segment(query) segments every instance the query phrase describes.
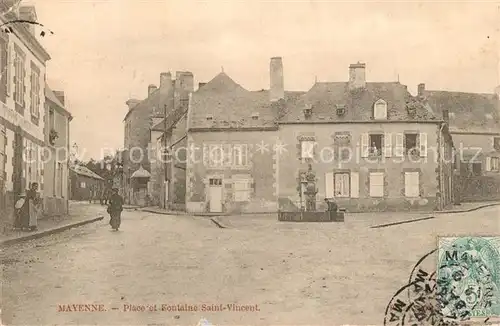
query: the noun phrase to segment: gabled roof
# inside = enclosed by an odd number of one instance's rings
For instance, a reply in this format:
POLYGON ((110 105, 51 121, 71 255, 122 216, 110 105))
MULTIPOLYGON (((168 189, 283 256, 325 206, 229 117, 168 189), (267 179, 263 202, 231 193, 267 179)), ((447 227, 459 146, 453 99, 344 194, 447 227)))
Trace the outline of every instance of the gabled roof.
POLYGON ((498 107, 499 102, 495 94, 487 94, 429 90, 424 92, 425 100, 433 110, 440 114, 445 110, 449 110, 449 122, 451 131, 487 131, 496 132, 500 131, 498 107))
POLYGON ((373 105, 379 100, 384 100, 387 104, 387 112, 388 120, 397 121, 440 120, 429 110, 423 105, 418 103, 414 97, 409 93, 406 86, 396 82, 367 82, 365 88, 356 89, 351 91, 347 82, 318 82, 305 94, 300 97, 293 106, 288 105, 285 113, 279 122, 297 122, 306 121, 304 114, 304 109, 310 108, 312 113, 311 117, 307 119, 308 122, 323 121, 367 121, 372 120, 373 110, 373 105), (414 105, 415 109, 415 115, 409 115, 407 108, 408 105, 414 105), (343 107, 345 110, 345 114, 341 116, 337 115, 336 107, 343 107))
POLYGON ((89 177, 94 179, 103 180, 105 180, 103 178, 86 167, 81 165, 72 165, 74 166, 70 166, 70 169, 76 173, 76 174, 89 177))
MULTIPOLYGON (((261 127, 275 128, 278 114, 269 100, 269 92, 265 90, 259 91, 248 91, 234 81, 226 73, 221 72, 201 88, 192 94, 190 106, 189 118, 190 124, 187 128, 250 128, 261 127)), ((292 101, 296 99, 296 92, 285 92, 285 101, 292 101)))
POLYGON ((157 108, 159 107, 160 99, 160 93, 158 89, 157 89, 150 95, 145 99, 141 101, 136 105, 133 108, 129 109, 124 118, 125 121, 133 111, 140 110, 141 108, 150 107, 157 108))

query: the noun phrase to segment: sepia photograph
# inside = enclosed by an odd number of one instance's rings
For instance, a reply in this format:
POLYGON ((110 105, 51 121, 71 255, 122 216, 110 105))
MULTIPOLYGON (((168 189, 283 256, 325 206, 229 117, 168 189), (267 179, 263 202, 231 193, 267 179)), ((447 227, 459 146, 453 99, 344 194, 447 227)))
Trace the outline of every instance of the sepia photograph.
POLYGON ((0 325, 140 325, 149 326, 336 325, 417 326, 500 325, 500 2, 488 1, 153 0, 0 0, 0 248, 1 266, 0 325))

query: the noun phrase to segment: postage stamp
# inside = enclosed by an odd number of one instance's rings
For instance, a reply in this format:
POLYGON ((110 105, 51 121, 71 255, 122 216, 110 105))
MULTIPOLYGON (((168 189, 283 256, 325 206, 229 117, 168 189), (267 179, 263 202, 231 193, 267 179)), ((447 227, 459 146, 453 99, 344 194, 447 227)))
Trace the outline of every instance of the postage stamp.
POLYGON ((484 318, 500 316, 500 236, 492 237, 442 237, 438 238, 437 281, 437 296, 442 315, 451 318, 484 318))

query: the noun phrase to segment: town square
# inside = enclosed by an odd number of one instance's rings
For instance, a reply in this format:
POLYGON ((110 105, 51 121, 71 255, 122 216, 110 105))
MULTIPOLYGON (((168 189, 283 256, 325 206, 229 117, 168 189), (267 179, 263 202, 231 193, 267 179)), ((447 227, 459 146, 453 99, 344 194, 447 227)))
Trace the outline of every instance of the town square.
POLYGON ((0 0, 0 235, 2 282, 0 325, 459 325, 477 322, 492 325, 500 320, 500 86, 498 7, 495 3, 286 1, 68 0, 0 0))

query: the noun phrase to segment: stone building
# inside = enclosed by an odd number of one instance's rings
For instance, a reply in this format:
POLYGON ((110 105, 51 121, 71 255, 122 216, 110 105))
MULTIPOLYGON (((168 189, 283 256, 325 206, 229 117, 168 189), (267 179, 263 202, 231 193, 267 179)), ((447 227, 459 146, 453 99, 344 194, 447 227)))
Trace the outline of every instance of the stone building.
MULTIPOLYGON (((44 106, 45 98, 44 94, 46 62, 51 58, 39 42, 31 25, 25 24, 10 24, 11 33, 0 32, 0 66, 1 73, 0 90, 0 200, 1 222, 5 228, 13 224, 13 210, 15 201, 34 181, 40 184, 39 190, 42 196, 44 191, 43 168, 42 154, 45 140, 44 106)), ((36 12, 34 7, 23 7, 18 11, 8 11, 8 2, 1 1, 0 6, 0 23, 4 24, 8 21, 17 19, 36 20, 36 12)))
POLYGON ((82 165, 73 165, 69 167, 69 172, 70 192, 69 196, 71 200, 82 201, 86 201, 91 199, 97 200, 96 193, 99 194, 106 186, 106 180, 86 167, 82 165))
POLYGON ((186 205, 188 212, 276 212, 278 208, 278 192, 277 175, 278 157, 274 148, 279 141, 278 119, 281 106, 294 102, 300 93, 284 91, 283 67, 281 58, 272 58, 270 66, 270 90, 254 91, 247 90, 230 78, 226 73, 222 72, 192 94, 187 118, 188 130, 188 149, 190 153, 187 163, 186 192, 186 205))
POLYGON ((72 116, 65 107, 65 101, 64 92, 51 90, 47 84, 45 90, 45 143, 46 145, 44 153, 44 215, 63 215, 68 213, 69 185, 69 175, 68 158, 70 143, 70 123, 72 116))
POLYGON ((125 199, 127 203, 134 204, 147 203, 165 206, 165 201, 159 199, 165 197, 165 187, 168 183, 170 176, 165 174, 166 164, 158 161, 156 144, 166 144, 163 136, 165 128, 165 117, 167 117, 167 124, 173 125, 170 121, 174 115, 178 114, 187 107, 189 93, 193 90, 193 73, 178 71, 173 81, 171 73, 160 73, 160 87, 153 85, 148 85, 148 97, 142 101, 133 99, 126 101, 129 108, 124 120, 124 127, 125 131, 124 140, 123 170, 124 176, 125 199), (151 175, 146 182, 134 182, 132 176, 141 167, 151 175))
POLYGON ((280 210, 300 209, 305 206, 304 183, 303 176, 310 165, 317 178, 317 207, 324 207, 323 198, 333 199, 339 206, 351 211, 426 210, 440 209, 452 203, 452 142, 445 119, 434 114, 408 92, 407 87, 397 82, 367 82, 365 76, 365 64, 350 65, 348 82, 318 82, 292 106, 286 107, 286 112, 279 121, 279 137, 286 140, 288 149, 279 158, 279 192, 280 210))
POLYGON ((456 149, 456 175, 459 197, 464 201, 500 200, 500 126, 499 119, 500 99, 499 101, 500 88, 489 94, 426 90, 424 84, 420 84, 418 93, 427 106, 437 114, 445 112, 449 117, 450 132, 453 138, 456 149))

